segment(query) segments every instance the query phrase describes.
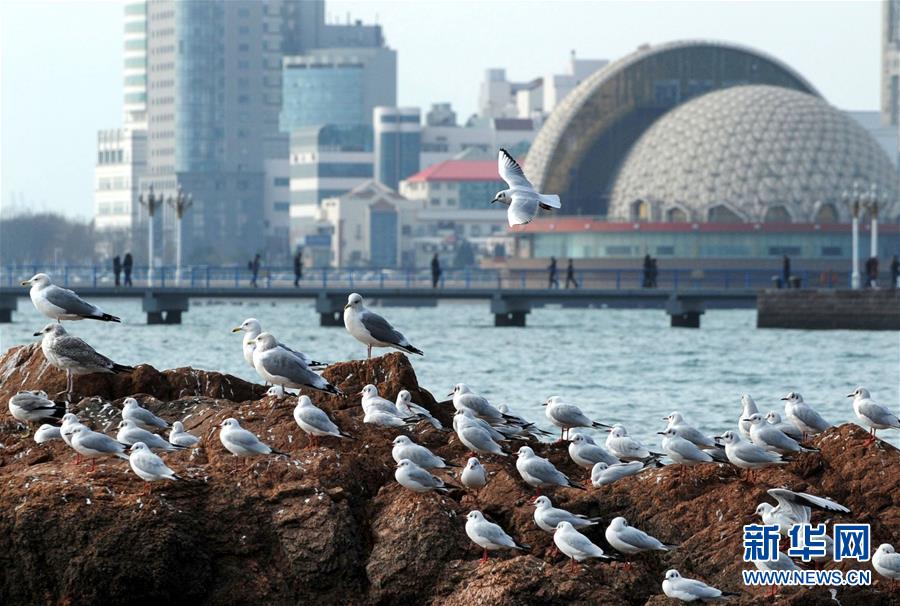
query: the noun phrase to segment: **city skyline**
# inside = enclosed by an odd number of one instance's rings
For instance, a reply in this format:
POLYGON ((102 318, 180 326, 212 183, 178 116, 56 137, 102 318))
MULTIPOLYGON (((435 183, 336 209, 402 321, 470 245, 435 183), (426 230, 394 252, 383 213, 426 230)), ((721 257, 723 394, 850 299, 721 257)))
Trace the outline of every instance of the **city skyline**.
MULTIPOLYGON (((746 44, 776 56, 807 77, 831 103, 842 109, 876 109, 879 103, 880 3, 680 3, 563 3, 551 14, 542 14, 540 3, 517 3, 515 14, 509 14, 507 1, 452 6, 448 3, 350 2, 336 0, 326 4, 330 20, 352 18, 382 24, 388 45, 398 52, 398 102, 426 110, 433 102, 450 101, 462 122, 476 110, 479 83, 488 67, 506 68, 510 79, 527 79, 560 70, 572 49, 582 58, 617 59, 645 42, 657 43, 680 38, 715 38, 746 44), (535 45, 518 53, 514 47, 530 27, 557 31, 568 26, 565 41, 535 32, 535 45), (703 10, 703 19, 683 19, 685 14, 703 10), (435 39, 459 41, 454 45, 433 45, 435 39), (505 35, 497 22, 517 32, 505 35), (833 44, 835 40, 854 40, 852 45, 833 44), (428 23, 442 24, 440 28, 422 26, 428 23)), ((72 2, 6 3, 0 13, 2 52, 2 179, 0 202, 6 208, 12 200, 11 193, 25 198, 32 208, 56 211, 86 219, 92 215, 94 152, 97 130, 122 123, 122 6, 119 2, 72 2), (71 23, 90 23, 90 38, 71 23), (56 20, 41 19, 47 9, 56 11, 56 20), (60 55, 59 46, 72 50, 60 55), (60 106, 60 95, 68 104, 60 106)))

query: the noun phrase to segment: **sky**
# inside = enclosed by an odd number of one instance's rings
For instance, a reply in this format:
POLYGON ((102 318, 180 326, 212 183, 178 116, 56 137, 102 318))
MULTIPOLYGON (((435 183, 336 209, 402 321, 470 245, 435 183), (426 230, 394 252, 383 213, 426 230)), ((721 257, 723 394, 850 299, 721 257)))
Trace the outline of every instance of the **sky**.
MULTIPOLYGON (((382 24, 387 44, 398 51, 398 103, 427 109, 433 102, 450 101, 463 121, 476 110, 479 84, 487 67, 504 67, 510 80, 523 80, 564 71, 570 51, 583 58, 617 59, 645 43, 655 44, 684 38, 721 40, 745 44, 773 55, 803 74, 835 107, 858 110, 879 108, 881 2, 873 0, 781 2, 772 1, 608 2, 453 0, 331 0, 325 6, 331 20, 346 21, 347 17, 382 24)), ((122 7, 116 0, 0 0, 0 203, 7 211, 13 203, 87 219, 92 215, 93 175, 97 130, 121 126, 122 96, 122 7)))

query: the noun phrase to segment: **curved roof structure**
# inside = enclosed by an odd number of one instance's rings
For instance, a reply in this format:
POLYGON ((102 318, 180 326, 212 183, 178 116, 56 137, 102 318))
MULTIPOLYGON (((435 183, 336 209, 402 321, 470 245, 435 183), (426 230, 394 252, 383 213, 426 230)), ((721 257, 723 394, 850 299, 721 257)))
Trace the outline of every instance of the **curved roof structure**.
POLYGON ((897 173, 883 149, 858 123, 817 96, 777 86, 755 85, 734 87, 705 94, 671 110, 653 124, 630 149, 617 175, 608 211, 610 221, 822 223, 850 221, 851 211, 842 194, 858 184, 881 199, 883 216, 896 216, 897 173))
POLYGON ((798 73, 778 59, 752 49, 731 43, 698 40, 676 42, 644 47, 598 71, 585 80, 558 105, 539 132, 527 155, 525 172, 540 191, 561 194, 564 214, 604 215, 614 178, 622 159, 635 141, 664 113, 693 98, 711 91, 744 84, 769 84, 818 95, 814 87, 798 73))

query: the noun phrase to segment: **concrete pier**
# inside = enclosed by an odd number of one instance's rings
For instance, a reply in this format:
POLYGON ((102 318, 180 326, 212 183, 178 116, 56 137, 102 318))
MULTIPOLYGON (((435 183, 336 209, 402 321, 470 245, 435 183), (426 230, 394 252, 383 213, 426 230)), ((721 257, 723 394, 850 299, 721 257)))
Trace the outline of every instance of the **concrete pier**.
POLYGON ((189 311, 189 299, 186 295, 165 293, 167 294, 154 293, 147 291, 142 300, 142 308, 147 314, 147 321, 148 325, 168 324, 181 324, 182 313, 189 311))
POLYGON ((320 317, 320 326, 344 326, 343 317, 343 311, 346 304, 346 296, 342 297, 329 295, 324 292, 320 292, 316 297, 315 308, 320 317))
POLYGON ((670 327, 700 328, 700 318, 705 312, 705 304, 703 300, 681 298, 674 294, 666 301, 666 312, 670 317, 670 327))
POLYGON ((532 305, 529 300, 522 298, 516 298, 504 297, 500 294, 496 294, 491 298, 490 305, 490 310, 494 317, 494 325, 497 327, 522 327, 526 326, 526 315, 531 312, 532 305))
POLYGON ((838 329, 879 330, 900 330, 900 290, 878 289, 846 290, 785 289, 761 291, 757 299, 757 328, 784 328, 817 330, 838 329))
POLYGON ((18 297, 15 295, 10 295, 4 294, 0 296, 0 323, 8 323, 12 322, 12 312, 17 310, 17 305, 18 297))

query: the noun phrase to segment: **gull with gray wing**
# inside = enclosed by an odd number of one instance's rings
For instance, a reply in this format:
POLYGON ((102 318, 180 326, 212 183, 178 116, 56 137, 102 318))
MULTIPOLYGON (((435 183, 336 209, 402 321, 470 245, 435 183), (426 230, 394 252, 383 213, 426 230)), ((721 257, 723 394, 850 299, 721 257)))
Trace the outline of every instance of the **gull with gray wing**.
POLYGON ((540 209, 548 210, 561 208, 559 196, 554 194, 542 194, 536 191, 534 187, 526 177, 521 167, 505 149, 501 148, 498 154, 498 172, 509 188, 496 193, 491 203, 499 203, 507 205, 508 222, 510 227, 529 223, 533 221, 540 209))
POLYGON ((344 308, 343 317, 346 330, 355 338, 367 346, 368 350, 367 359, 371 359, 372 347, 393 348, 410 353, 425 355, 422 351, 411 344, 403 334, 398 331, 384 318, 366 308, 362 296, 357 293, 351 293, 348 298, 348 302, 344 308))
POLYGON ((61 324, 48 324, 40 332, 35 332, 33 336, 41 336, 41 349, 48 362, 57 369, 64 370, 67 375, 67 386, 66 393, 70 398, 74 390, 74 377, 78 375, 98 373, 131 373, 134 368, 116 363, 107 357, 99 353, 92 347, 80 338, 68 334, 61 324))
POLYGON ((121 322, 120 318, 104 312, 96 306, 86 301, 71 290, 53 284, 47 274, 39 273, 28 280, 21 282, 22 286, 31 286, 29 293, 31 300, 37 310, 42 314, 59 322, 63 320, 80 320, 87 319, 111 322, 121 322))

